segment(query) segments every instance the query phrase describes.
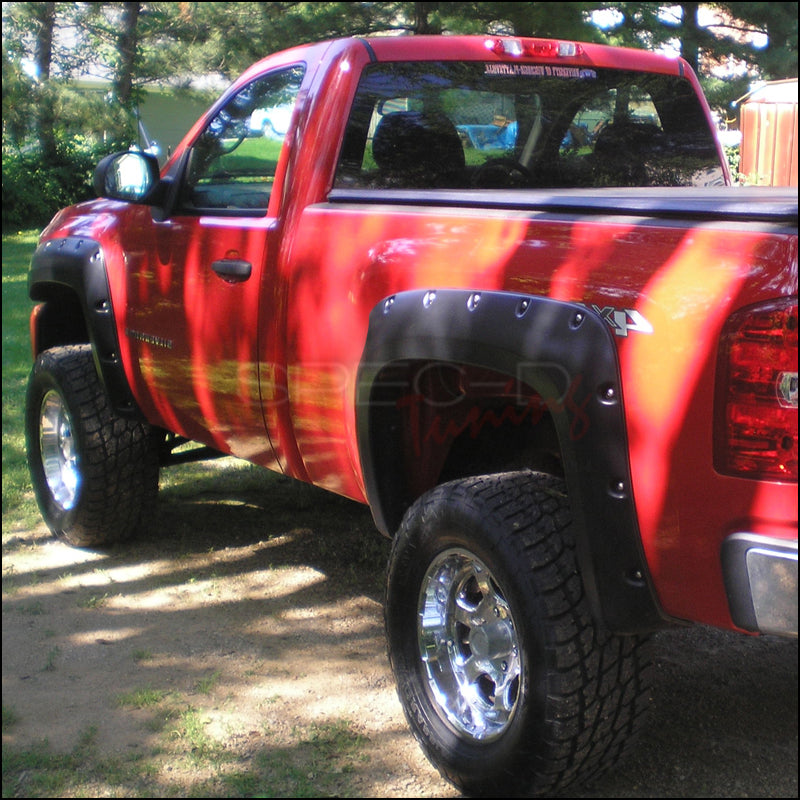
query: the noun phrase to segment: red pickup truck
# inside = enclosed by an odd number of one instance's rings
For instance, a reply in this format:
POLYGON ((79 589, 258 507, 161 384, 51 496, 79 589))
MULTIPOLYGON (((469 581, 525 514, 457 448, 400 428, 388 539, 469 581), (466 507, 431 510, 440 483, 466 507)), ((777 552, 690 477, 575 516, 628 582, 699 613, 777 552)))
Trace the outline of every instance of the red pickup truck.
POLYGON ((99 199, 61 211, 46 229, 30 266, 34 363, 26 409, 29 464, 38 501, 50 529, 70 545, 95 546, 129 536, 146 524, 155 502, 160 468, 181 459, 228 453, 369 504, 378 528, 393 539, 384 604, 389 654, 407 719, 426 753, 446 778, 467 793, 549 794, 593 776, 615 763, 641 725, 649 694, 648 634, 664 625, 698 623, 749 632, 797 636, 797 259, 797 193, 733 187, 697 78, 685 62, 646 52, 543 39, 454 36, 351 39, 315 44, 275 54, 251 67, 194 126, 163 168, 141 152, 116 153, 101 162, 94 177, 99 199))

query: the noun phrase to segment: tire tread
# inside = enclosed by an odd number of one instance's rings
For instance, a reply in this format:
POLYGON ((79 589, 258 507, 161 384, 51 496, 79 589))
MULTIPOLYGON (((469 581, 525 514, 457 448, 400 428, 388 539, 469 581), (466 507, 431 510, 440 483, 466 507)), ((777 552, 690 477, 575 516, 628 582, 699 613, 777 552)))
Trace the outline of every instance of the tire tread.
POLYGON ((122 418, 114 413, 98 376, 91 348, 88 344, 54 347, 39 355, 32 371, 28 401, 28 453, 36 494, 46 522, 55 535, 73 546, 90 547, 122 541, 135 533, 155 504, 158 486, 158 435, 150 425, 135 419, 122 418), (80 454, 82 475, 80 493, 74 509, 66 514, 55 510, 42 474, 38 444, 38 405, 48 385, 60 391, 68 407, 81 444, 80 454))
MULTIPOLYGON (((545 647, 548 659, 546 723, 521 764, 526 764, 518 774, 477 776, 467 768, 453 767, 434 741, 424 710, 408 694, 403 704, 417 738, 443 777, 470 795, 492 794, 500 778, 510 794, 547 795, 599 777, 625 755, 643 726, 650 695, 650 663, 647 637, 613 636, 605 632, 593 619, 577 566, 571 533, 571 515, 563 482, 558 478, 528 471, 468 478, 436 487, 410 508, 394 544, 390 565, 399 557, 394 551, 407 547, 403 540, 442 507, 460 507, 464 512, 489 520, 496 530, 508 531, 508 541, 514 554, 514 579, 534 587, 548 637, 545 647)), ((390 614, 387 595, 387 629, 390 614)))

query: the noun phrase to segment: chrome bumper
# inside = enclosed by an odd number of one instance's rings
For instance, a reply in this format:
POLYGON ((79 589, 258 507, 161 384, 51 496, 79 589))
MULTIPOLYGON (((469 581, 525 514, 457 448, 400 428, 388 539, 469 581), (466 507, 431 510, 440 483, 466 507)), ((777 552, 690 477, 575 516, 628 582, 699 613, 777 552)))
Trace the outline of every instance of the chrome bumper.
POLYGON ((749 631, 794 637, 798 636, 798 543, 775 539, 752 533, 741 532, 729 536, 724 542, 722 548, 722 567, 732 619, 737 626, 749 631))

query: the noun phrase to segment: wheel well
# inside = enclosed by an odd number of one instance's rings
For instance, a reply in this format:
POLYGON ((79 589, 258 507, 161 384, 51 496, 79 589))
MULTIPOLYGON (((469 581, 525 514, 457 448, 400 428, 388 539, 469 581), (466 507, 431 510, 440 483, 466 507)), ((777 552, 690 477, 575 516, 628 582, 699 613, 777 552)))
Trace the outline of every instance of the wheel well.
POLYGON ((35 355, 55 346, 90 343, 90 338, 80 300, 75 292, 64 286, 55 285, 48 288, 44 301, 38 309, 35 318, 33 336, 35 355))
POLYGON ((56 345, 91 344, 99 377, 107 393, 112 406, 118 414, 143 419, 134 399, 120 356, 120 347, 103 250, 99 243, 91 238, 66 236, 47 240, 39 246, 32 257, 29 278, 29 297, 39 304, 34 311, 31 323, 34 353, 39 353, 56 345))
POLYGON ((395 294, 373 308, 357 378, 356 430, 365 491, 378 529, 391 536, 411 503, 445 475, 459 477, 474 472, 532 467, 558 473, 562 470, 570 499, 577 550, 587 592, 596 614, 612 632, 629 633, 651 629, 662 620, 641 540, 631 478, 626 421, 616 340, 601 314, 579 305, 545 297, 488 291, 419 289, 395 294))
POLYGON ((482 474, 529 468, 563 477, 562 458, 555 425, 548 400, 517 379, 489 369, 448 362, 426 361, 407 361, 389 365, 382 370, 374 384, 382 389, 371 398, 371 412, 379 440, 373 450, 389 531, 396 529, 406 510, 418 496, 444 481, 482 474))

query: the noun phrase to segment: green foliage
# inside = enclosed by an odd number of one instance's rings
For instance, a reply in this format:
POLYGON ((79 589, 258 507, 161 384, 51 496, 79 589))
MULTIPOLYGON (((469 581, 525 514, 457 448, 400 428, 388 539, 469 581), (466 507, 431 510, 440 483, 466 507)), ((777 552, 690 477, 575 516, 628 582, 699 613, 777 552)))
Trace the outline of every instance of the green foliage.
POLYGON ((723 148, 725 157, 729 167, 732 179, 735 182, 741 182, 742 178, 739 172, 740 160, 740 147, 738 146, 727 146, 723 148))
POLYGON ((119 694, 116 698, 117 705, 130 708, 140 709, 158 705, 166 698, 168 693, 164 690, 148 687, 137 689, 119 694))
POLYGON ((8 731, 8 730, 19 722, 19 717, 14 707, 3 705, 2 708, 2 727, 4 732, 8 731))
POLYGON ((100 146, 81 136, 58 139, 55 157, 47 160, 36 147, 21 149, 6 146, 3 142, 2 187, 3 196, 2 225, 3 232, 44 226, 60 208, 93 197, 92 177, 95 166, 103 155, 116 148, 108 143, 100 146))
POLYGON ((215 686, 219 683, 221 676, 221 672, 218 669, 209 675, 205 676, 198 681, 195 686, 195 690, 200 693, 207 695, 211 693, 215 686))
POLYGON ((719 111, 723 121, 732 122, 736 117, 736 111, 731 107, 731 103, 748 92, 751 79, 746 76, 739 76, 724 80, 711 76, 700 75, 700 81, 703 91, 710 106, 719 111))
POLYGON ((108 793, 112 796, 130 796, 130 787, 135 784, 140 787, 136 796, 146 796, 149 778, 148 766, 142 764, 136 756, 131 755, 121 758, 102 758, 97 755, 97 728, 91 725, 78 735, 74 748, 68 753, 55 753, 46 738, 29 749, 19 749, 4 743, 2 753, 2 797, 66 797, 70 796, 87 797, 93 796, 96 781, 99 775, 109 788, 108 793))
POLYGON ((601 33, 590 21, 590 12, 605 4, 582 2, 550 3, 534 2, 492 2, 460 3, 456 2, 431 4, 439 7, 437 13, 441 14, 443 32, 509 34, 513 35, 570 38, 588 41, 599 39, 601 33))
POLYGON ((758 74, 759 79, 768 80, 798 77, 798 8, 796 2, 733 2, 716 4, 731 15, 740 26, 759 31, 769 37, 766 46, 760 49, 749 48, 749 53, 745 52, 746 59, 758 74))

